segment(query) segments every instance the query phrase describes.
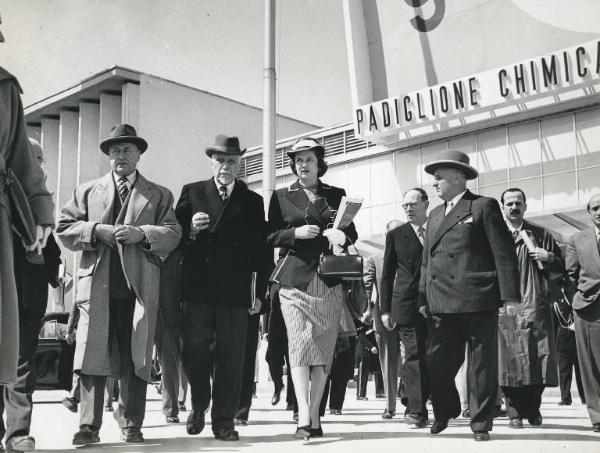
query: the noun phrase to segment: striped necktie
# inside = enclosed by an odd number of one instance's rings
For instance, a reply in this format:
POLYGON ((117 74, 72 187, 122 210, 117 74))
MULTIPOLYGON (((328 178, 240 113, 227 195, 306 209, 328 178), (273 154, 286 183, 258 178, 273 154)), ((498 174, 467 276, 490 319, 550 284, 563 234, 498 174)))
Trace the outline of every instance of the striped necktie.
POLYGON ((128 182, 127 177, 123 176, 121 177, 120 177, 117 183, 117 186, 121 202, 124 202, 129 192, 128 182))
POLYGON ((417 231, 417 234, 418 238, 422 245, 423 245, 424 241, 424 235, 425 229, 421 226, 420 226, 417 231))
POLYGON ((229 197, 228 192, 227 186, 223 185, 222 184, 219 188, 221 197, 224 204, 226 202, 229 197))

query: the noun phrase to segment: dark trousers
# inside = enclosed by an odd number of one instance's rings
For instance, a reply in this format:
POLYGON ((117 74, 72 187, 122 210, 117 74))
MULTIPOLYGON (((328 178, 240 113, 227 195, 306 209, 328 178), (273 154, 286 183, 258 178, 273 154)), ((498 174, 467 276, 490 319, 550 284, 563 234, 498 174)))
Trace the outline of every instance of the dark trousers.
POLYGON ((42 323, 41 316, 31 319, 24 319, 20 312, 19 327, 19 352, 17 372, 17 380, 15 384, 0 386, 3 397, 0 397, 0 441, 6 433, 6 440, 19 435, 29 435, 33 405, 32 398, 36 383, 35 354, 38 342, 38 338, 42 323), (6 409, 7 422, 5 427, 2 415, 6 409))
POLYGON ((286 394, 286 404, 292 406, 294 412, 298 412, 297 399, 296 401, 295 392, 290 370, 288 353, 275 352, 269 348, 266 353, 266 359, 268 366, 270 375, 274 383, 275 388, 283 388, 283 370, 284 364, 287 364, 288 373, 287 371, 286 394))
POLYGON ((455 384, 455 377, 465 359, 465 343, 468 349, 468 378, 470 383, 469 390, 469 405, 471 420, 471 430, 476 431, 488 431, 492 429, 496 398, 498 390, 498 310, 491 310, 482 312, 449 314, 434 314, 434 318, 428 320, 428 341, 426 357, 427 367, 430 379, 432 404, 435 418, 439 420, 446 420, 457 417, 461 411, 460 397, 455 384))
POLYGON ((260 315, 256 314, 248 317, 248 322, 245 346, 244 360, 240 398, 237 412, 234 417, 238 419, 248 420, 250 408, 251 408, 253 391, 255 382, 254 381, 255 374, 256 356, 258 345, 259 327, 260 315))
POLYGON ((168 300, 171 304, 164 303, 159 305, 155 342, 162 375, 162 408, 164 416, 177 416, 179 412, 178 405, 178 399, 180 383, 180 375, 179 375, 181 351, 181 342, 179 324, 179 308, 173 300, 168 300))
POLYGON ((575 328, 576 342, 582 381, 586 403, 592 424, 600 423, 600 300, 583 309, 574 311, 575 328))
POLYGON ((323 416, 327 405, 327 401, 329 398, 329 410, 333 409, 342 410, 345 398, 348 381, 353 378, 354 370, 354 362, 356 342, 356 337, 349 337, 349 348, 336 354, 333 360, 331 370, 327 380, 320 405, 320 415, 323 416))
POLYGON ((559 380, 561 396, 561 401, 572 401, 571 390, 573 371, 574 368, 577 389, 579 396, 582 401, 585 401, 585 395, 581 378, 581 374, 576 349, 574 350, 557 350, 559 371, 559 380))
POLYGON ((508 418, 533 418, 539 415, 542 400, 542 396, 545 386, 542 384, 538 385, 529 385, 518 387, 501 386, 503 394, 504 392, 507 414, 508 418))
MULTIPOLYGON (((370 362, 370 358, 361 358, 358 364, 358 374, 357 397, 365 397, 366 395, 368 380, 372 367, 370 362)), ((383 379, 382 375, 380 371, 373 372, 375 384, 375 391, 376 395, 380 395, 384 393, 384 386, 383 379)))
POLYGON ((224 428, 232 428, 234 416, 238 408, 240 397, 247 325, 248 321, 248 308, 240 306, 201 302, 195 303, 184 302, 183 315, 183 342, 182 357, 184 369, 190 383, 192 410, 190 416, 206 411, 211 399, 211 389, 210 378, 212 366, 211 345, 214 344, 214 372, 211 414, 213 432, 215 433, 224 428))
POLYGON ((401 372, 405 395, 408 400, 408 413, 426 416, 427 412, 426 403, 429 398, 430 392, 430 385, 425 358, 426 346, 427 328, 424 320, 419 320, 413 325, 401 325, 397 327, 400 339, 404 345, 405 357, 401 372))
MULTIPOLYGON (((145 415, 147 383, 135 374, 131 350, 131 340, 135 302, 135 298, 110 298, 109 332, 110 350, 119 357, 119 396, 117 409, 114 414, 121 428, 141 428, 145 415)), ((101 376, 89 375, 80 373, 80 426, 88 425, 95 429, 100 429, 102 422, 102 416, 105 403, 105 396, 107 376, 101 376)), ((114 357, 110 358, 114 363, 114 357)))

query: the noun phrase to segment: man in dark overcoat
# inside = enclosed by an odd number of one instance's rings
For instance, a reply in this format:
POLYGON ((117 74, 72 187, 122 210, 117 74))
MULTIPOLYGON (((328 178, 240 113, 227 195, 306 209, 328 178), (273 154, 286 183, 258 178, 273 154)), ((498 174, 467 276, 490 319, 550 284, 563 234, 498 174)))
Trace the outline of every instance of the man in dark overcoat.
POLYGON ((523 418, 527 419, 530 426, 541 426, 543 419, 540 410, 544 388, 558 385, 556 340, 554 335, 552 302, 563 295, 560 290, 563 285, 564 269, 561 252, 557 243, 548 231, 524 220, 524 214, 527 210, 526 195, 520 188, 506 189, 500 198, 507 225, 512 236, 518 260, 520 277, 521 303, 515 316, 510 316, 504 311, 500 311, 499 320, 499 373, 500 385, 504 394, 511 428, 523 428, 523 418))
POLYGON ((465 358, 465 344, 468 348, 468 370, 470 386, 469 405, 472 430, 476 441, 490 440, 489 432, 492 428, 498 384, 498 308, 504 304, 512 316, 520 299, 518 266, 513 241, 502 216, 498 202, 494 199, 473 194, 467 188, 467 180, 478 178, 478 171, 470 165, 468 156, 460 151, 446 151, 436 160, 425 166, 425 171, 434 176, 433 186, 445 203, 434 208, 430 214, 424 244, 419 292, 419 311, 428 318, 428 341, 426 360, 431 386, 431 396, 435 419, 431 429, 431 434, 437 434, 446 429, 449 419, 458 417, 461 408, 459 395, 455 383, 455 377, 465 358))
MULTIPOLYGON (((218 440, 233 441, 240 439, 238 433, 234 428, 233 419, 239 404, 249 310, 251 306, 251 285, 253 272, 262 273, 266 252, 266 237, 264 205, 261 197, 249 189, 244 182, 236 178, 242 152, 238 138, 218 135, 213 146, 206 148, 213 174, 212 178, 184 186, 176 208, 176 215, 183 228, 182 247, 183 252, 182 271, 183 325, 182 363, 190 384, 192 407, 186 426, 187 432, 192 435, 200 433, 204 427, 204 415, 211 399, 210 375, 211 371, 210 346, 216 339, 214 355, 214 375, 211 413, 213 434, 218 440)), ((264 297, 267 279, 261 276, 256 289, 257 297, 264 297)))

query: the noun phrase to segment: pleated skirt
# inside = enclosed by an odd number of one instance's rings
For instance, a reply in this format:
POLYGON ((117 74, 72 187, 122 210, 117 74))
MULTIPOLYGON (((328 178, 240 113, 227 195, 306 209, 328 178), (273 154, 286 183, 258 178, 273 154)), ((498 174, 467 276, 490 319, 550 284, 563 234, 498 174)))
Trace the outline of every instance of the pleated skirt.
POLYGON ((279 294, 282 313, 287 330, 290 366, 325 366, 329 373, 333 358, 337 336, 340 329, 340 320, 343 313, 343 292, 341 283, 329 288, 316 273, 305 291, 290 287, 280 287, 279 294))

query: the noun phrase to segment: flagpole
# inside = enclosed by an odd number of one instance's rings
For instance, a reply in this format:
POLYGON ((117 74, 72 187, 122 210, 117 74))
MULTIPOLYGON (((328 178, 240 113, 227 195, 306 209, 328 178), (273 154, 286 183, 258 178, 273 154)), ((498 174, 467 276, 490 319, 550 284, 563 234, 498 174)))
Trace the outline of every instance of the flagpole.
POLYGON ((265 0, 265 15, 264 64, 263 83, 264 87, 263 100, 263 147, 262 151, 263 167, 263 196, 265 200, 265 209, 268 213, 268 204, 276 184, 275 157, 276 127, 276 82, 275 59, 275 28, 276 24, 275 5, 275 0, 265 0))

